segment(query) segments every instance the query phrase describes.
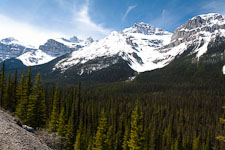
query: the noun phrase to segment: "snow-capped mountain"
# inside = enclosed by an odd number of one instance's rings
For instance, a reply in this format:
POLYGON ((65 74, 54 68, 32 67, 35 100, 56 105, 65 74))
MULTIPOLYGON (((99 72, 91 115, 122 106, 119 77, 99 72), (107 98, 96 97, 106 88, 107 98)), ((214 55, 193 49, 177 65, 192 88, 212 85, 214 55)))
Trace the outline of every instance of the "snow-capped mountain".
POLYGON ((209 13, 211 14, 207 14, 196 16, 189 20, 184 24, 175 30, 171 40, 172 40, 171 44, 167 46, 164 50, 168 51, 169 50, 177 51, 177 54, 181 54, 191 46, 195 47, 194 48, 191 53, 195 53, 197 58, 198 58, 207 52, 208 47, 211 41, 212 43, 216 38, 218 36, 220 37, 225 36, 225 17, 219 14, 213 13, 209 13))
POLYGON ((20 60, 27 66, 32 66, 47 63, 52 60, 63 55, 71 52, 90 44, 95 41, 91 38, 91 37, 85 40, 81 40, 74 36, 69 39, 63 38, 50 39, 44 44, 39 46, 38 50, 33 46, 25 44, 16 39, 12 37, 6 38, 0 40, 0 62, 4 61, 9 59, 16 58, 20 60))
MULTIPOLYGON (((129 66, 134 70, 140 72, 157 68, 164 66, 164 60, 165 58, 158 49, 170 43, 170 38, 171 40, 172 33, 163 30, 158 28, 155 28, 145 23, 139 23, 130 28, 128 28, 120 32, 113 31, 110 35, 99 41, 91 44, 78 50, 73 52, 69 57, 62 60, 56 64, 54 69, 59 69, 63 72, 77 64, 83 64, 91 60, 101 57, 112 57, 116 56, 121 57, 128 62, 129 66)), ((104 63, 100 64, 98 68, 88 68, 88 70, 81 70, 81 72, 87 72, 89 69, 94 70, 98 70, 102 68, 106 68, 104 67, 109 65, 104 63)), ((116 63, 116 61, 112 64, 116 63)))
POLYGON ((18 57, 26 66, 33 66, 48 63, 36 68, 43 70, 46 78, 55 76, 61 80, 65 81, 74 80, 88 80, 88 82, 92 82, 96 80, 100 81, 104 78, 108 83, 108 76, 110 77, 110 81, 124 81, 136 75, 136 72, 143 72, 153 70, 164 67, 180 58, 188 58, 187 62, 194 63, 199 62, 201 58, 205 57, 204 60, 205 63, 211 63, 220 62, 221 71, 225 74, 223 61, 225 60, 224 46, 225 48, 225 17, 219 14, 212 13, 210 14, 200 15, 192 18, 176 29, 173 34, 167 31, 157 28, 152 27, 151 25, 144 23, 135 24, 131 27, 118 32, 114 31, 109 35, 98 41, 94 41, 91 37, 86 40, 81 40, 76 37, 68 38, 70 39, 61 38, 48 40, 45 44, 40 46, 38 50, 31 50, 18 57))
POLYGON ((81 40, 74 36, 75 37, 69 38, 71 39, 60 38, 54 39, 50 39, 43 45, 39 46, 39 49, 37 49, 24 53, 18 57, 16 58, 22 61, 24 65, 29 66, 33 66, 47 63, 52 60, 68 53, 70 53, 73 51, 75 51, 91 43, 89 39, 85 41, 81 40))
POLYGON ((94 42, 89 45, 71 53, 68 57, 61 60, 56 64, 53 70, 61 70, 61 73, 63 73, 74 68, 75 65, 80 67, 78 74, 88 73, 106 68, 112 65, 117 63, 118 59, 113 59, 112 62, 104 62, 104 59, 112 57, 116 58, 121 57, 134 71, 141 72, 148 71, 163 67, 167 65, 177 57, 178 57, 191 47, 189 55, 194 54, 196 55, 196 59, 198 62, 199 57, 206 53, 210 44, 213 43, 216 37, 221 37, 225 36, 225 17, 219 14, 213 13, 202 15, 194 17, 189 20, 184 24, 175 30, 173 34, 158 28, 155 28, 148 24, 144 23, 134 24, 134 26, 126 29, 120 32, 114 31, 108 36, 101 40, 94 42), (95 64, 90 65, 89 61, 98 60, 101 58, 103 61, 95 61, 95 64), (84 67, 82 67, 82 63, 84 67), (85 64, 89 64, 89 66, 85 64))
POLYGON ((41 50, 39 48, 38 50, 34 50, 27 52, 23 54, 16 58, 22 61, 24 65, 28 66, 32 66, 44 64, 56 58, 56 57, 49 55, 41 50))
POLYGON ((11 37, 3 39, 0 42, 0 62, 4 61, 4 60, 17 57, 24 53, 29 51, 33 49, 33 47, 32 46, 28 46, 11 37))

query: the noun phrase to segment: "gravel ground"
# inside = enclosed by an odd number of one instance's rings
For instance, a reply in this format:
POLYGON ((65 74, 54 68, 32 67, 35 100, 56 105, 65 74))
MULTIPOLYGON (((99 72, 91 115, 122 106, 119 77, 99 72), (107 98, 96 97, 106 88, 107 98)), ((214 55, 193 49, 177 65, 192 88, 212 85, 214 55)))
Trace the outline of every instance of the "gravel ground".
POLYGON ((27 131, 18 125, 17 125, 15 120, 13 117, 6 113, 1 110, 0 111, 0 150, 51 150, 51 149, 39 140, 36 135, 27 131))

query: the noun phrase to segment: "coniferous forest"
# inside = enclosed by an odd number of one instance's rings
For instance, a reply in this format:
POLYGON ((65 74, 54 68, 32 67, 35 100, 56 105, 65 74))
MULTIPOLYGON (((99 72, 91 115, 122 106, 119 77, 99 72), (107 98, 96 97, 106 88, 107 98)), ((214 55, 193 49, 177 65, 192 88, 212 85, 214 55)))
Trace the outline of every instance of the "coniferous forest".
POLYGON ((25 124, 32 127, 37 130, 41 129, 45 129, 50 133, 57 133, 58 136, 56 149, 75 150, 225 150, 225 145, 223 136, 225 132, 223 125, 224 112, 222 108, 225 102, 225 86, 222 86, 218 83, 214 83, 212 87, 205 87, 203 84, 201 88, 195 88, 191 86, 183 84, 178 87, 174 85, 166 86, 162 89, 154 84, 146 86, 140 86, 134 83, 119 83, 104 85, 86 86, 81 83, 74 85, 74 87, 65 87, 58 85, 48 87, 44 86, 40 74, 35 75, 34 80, 30 69, 19 77, 16 71, 6 74, 3 63, 0 76, 0 106, 11 112, 25 124), (140 89, 135 92, 132 91, 135 89, 140 89))

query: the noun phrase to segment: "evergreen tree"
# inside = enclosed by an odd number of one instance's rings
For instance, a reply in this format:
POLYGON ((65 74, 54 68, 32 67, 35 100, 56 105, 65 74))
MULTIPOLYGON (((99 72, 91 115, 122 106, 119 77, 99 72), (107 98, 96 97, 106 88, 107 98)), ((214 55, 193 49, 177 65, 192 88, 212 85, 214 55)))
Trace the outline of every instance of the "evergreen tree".
POLYGON ((179 137, 178 137, 175 142, 174 149, 174 150, 178 150, 182 149, 180 145, 180 141, 179 137))
POLYGON ((107 149, 108 150, 113 150, 113 132, 112 134, 113 130, 112 126, 111 125, 108 129, 105 142, 107 149))
POLYGON ((139 108, 138 104, 136 104, 136 106, 132 113, 131 120, 131 126, 130 137, 128 142, 128 146, 130 150, 142 150, 143 148, 143 120, 142 113, 139 108))
POLYGON ((27 107, 27 124, 35 128, 39 127, 43 127, 45 125, 46 119, 46 113, 45 98, 44 93, 41 86, 41 82, 40 73, 38 73, 35 79, 35 83, 32 89, 32 91, 29 97, 29 103, 27 107))
POLYGON ((21 86, 18 92, 22 92, 20 93, 16 94, 20 96, 20 100, 18 101, 20 101, 17 107, 16 113, 18 117, 22 120, 23 120, 24 123, 27 124, 27 107, 29 103, 29 97, 31 93, 32 87, 31 73, 31 69, 29 66, 28 72, 26 76, 26 82, 25 79, 24 74, 22 75, 21 80, 21 86))
POLYGON ((73 149, 75 137, 76 136, 75 133, 73 121, 72 116, 70 116, 68 123, 66 127, 67 128, 66 135, 66 139, 65 143, 66 145, 66 149, 69 150, 73 149))
POLYGON ((107 149, 106 141, 107 137, 107 120, 104 110, 102 110, 100 119, 99 120, 99 125, 98 125, 96 134, 94 138, 94 145, 93 150, 103 150, 107 149))
POLYGON ((29 67, 28 70, 26 84, 26 93, 29 98, 30 93, 31 95, 32 87, 32 81, 31 77, 32 77, 31 67, 29 67))
POLYGON ((11 73, 9 73, 7 82, 3 96, 3 107, 8 110, 12 111, 12 108, 11 108, 13 104, 12 99, 11 95, 12 97, 12 88, 11 77, 11 73))
POLYGON ((56 132, 57 130, 57 126, 59 111, 59 92, 58 85, 55 90, 53 102, 53 106, 50 118, 49 125, 49 129, 50 127, 49 131, 52 132, 56 132))
MULTIPOLYGON (((220 141, 225 142, 225 136, 217 136, 217 139, 220 141)), ((224 128, 225 126, 225 119, 224 118, 220 118, 220 121, 223 126, 224 128)), ((225 110, 225 106, 223 106, 224 111, 225 110)))
POLYGON ((26 88, 25 90, 26 86, 25 79, 25 74, 23 73, 21 77, 20 84, 17 90, 17 95, 18 103, 16 109, 16 116, 20 118, 20 119, 24 121, 26 118, 26 109, 27 101, 26 96, 27 98, 26 93, 26 88))
POLYGON ((12 87, 12 93, 11 97, 12 101, 12 106, 11 107, 13 112, 15 112, 17 104, 18 99, 17 98, 17 88, 18 84, 17 77, 17 69, 14 74, 14 77, 12 87))
POLYGON ((0 106, 3 106, 3 100, 5 85, 5 62, 2 62, 1 70, 0 75, 0 106))
POLYGON ((93 150, 93 142, 92 138, 93 137, 89 138, 88 146, 87 150, 93 150))
POLYGON ((156 148, 156 132, 155 125, 154 125, 151 131, 150 136, 150 150, 155 150, 156 148))
POLYGON ((195 138, 194 137, 192 148, 192 150, 199 150, 200 148, 200 136, 199 136, 195 138))
POLYGON ((82 121, 81 119, 79 126, 79 128, 76 135, 76 138, 74 146, 74 150, 82 150, 86 148, 83 146, 85 146, 83 134, 84 134, 83 131, 83 126, 82 121))
POLYGON ((128 146, 129 134, 129 130, 128 126, 126 126, 124 135, 123 140, 123 145, 122 146, 123 150, 128 150, 128 146))
POLYGON ((58 135, 64 137, 66 133, 66 127, 65 129, 66 123, 66 118, 65 114, 64 107, 62 107, 60 112, 59 119, 57 123, 57 131, 58 135))

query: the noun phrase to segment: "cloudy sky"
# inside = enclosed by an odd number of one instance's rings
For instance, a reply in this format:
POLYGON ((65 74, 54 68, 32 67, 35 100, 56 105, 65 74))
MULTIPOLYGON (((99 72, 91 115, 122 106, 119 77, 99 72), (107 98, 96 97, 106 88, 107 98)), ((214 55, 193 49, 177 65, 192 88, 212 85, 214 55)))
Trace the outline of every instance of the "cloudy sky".
POLYGON ((48 38, 65 37, 69 37, 75 35, 83 39, 91 36, 96 39, 101 39, 112 31, 114 30, 118 31, 131 26, 135 23, 144 22, 148 23, 156 27, 159 27, 172 32, 188 19, 199 14, 212 13, 220 13, 225 15, 225 0, 190 0, 186 1, 182 0, 0 0, 0 39, 7 37, 14 37, 22 41, 33 45, 37 45, 45 42, 48 38))

